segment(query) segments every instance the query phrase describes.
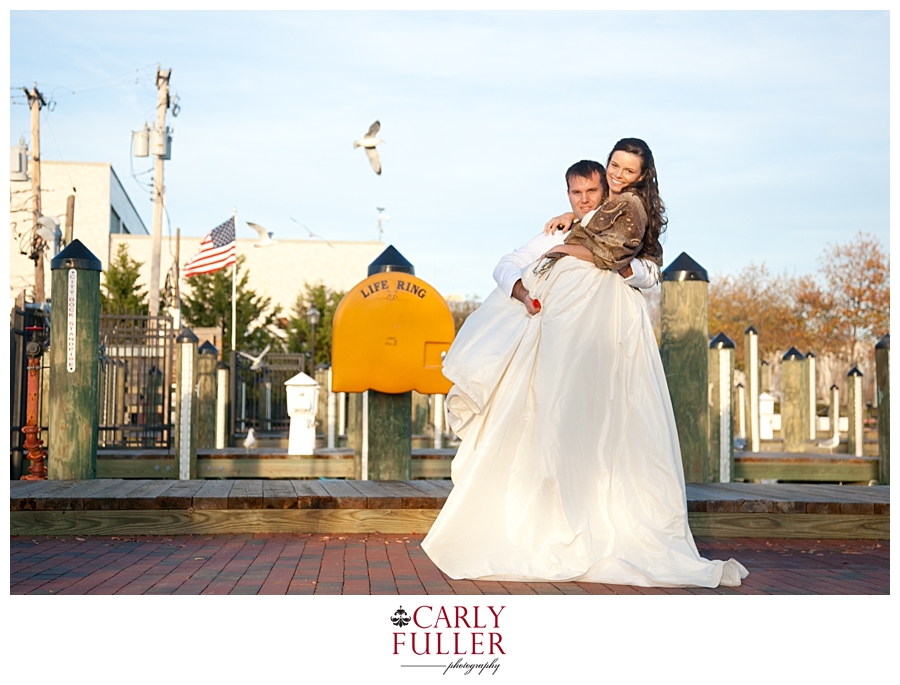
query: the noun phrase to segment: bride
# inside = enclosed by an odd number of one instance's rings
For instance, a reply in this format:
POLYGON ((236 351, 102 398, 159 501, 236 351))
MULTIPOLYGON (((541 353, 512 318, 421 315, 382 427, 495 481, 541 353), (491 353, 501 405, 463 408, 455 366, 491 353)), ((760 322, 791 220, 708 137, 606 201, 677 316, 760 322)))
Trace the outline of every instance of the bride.
POLYGON ((659 234, 665 223, 652 152, 640 139, 623 139, 615 145, 606 163, 609 197, 588 221, 576 222, 562 244, 522 271, 522 285, 538 304, 535 315, 497 288, 465 322, 444 361, 443 374, 455 384, 446 398, 449 423, 462 442, 451 468, 454 488, 421 546, 434 563, 450 577, 510 581, 575 581, 662 587, 738 585, 748 572, 739 562, 701 559, 688 526, 683 471, 674 417, 660 357, 643 296, 616 273, 637 256, 662 264, 659 234))

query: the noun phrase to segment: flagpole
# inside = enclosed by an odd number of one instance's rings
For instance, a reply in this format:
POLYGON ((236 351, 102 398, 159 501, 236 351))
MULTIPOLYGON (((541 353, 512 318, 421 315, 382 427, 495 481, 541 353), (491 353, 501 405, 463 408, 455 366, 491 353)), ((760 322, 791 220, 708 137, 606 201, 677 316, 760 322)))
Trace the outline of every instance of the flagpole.
POLYGON ((235 234, 235 259, 232 265, 232 305, 231 338, 231 350, 236 351, 236 302, 236 243, 237 221, 237 216, 236 207, 233 207, 233 218, 235 234))

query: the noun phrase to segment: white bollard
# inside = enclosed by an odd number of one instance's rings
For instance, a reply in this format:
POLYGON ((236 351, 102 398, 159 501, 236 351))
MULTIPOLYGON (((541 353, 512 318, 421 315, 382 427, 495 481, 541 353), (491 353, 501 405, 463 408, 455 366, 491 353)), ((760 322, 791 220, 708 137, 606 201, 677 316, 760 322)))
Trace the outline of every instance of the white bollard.
POLYGON ((760 439, 772 440, 774 436, 774 428, 775 414, 774 409, 775 397, 769 393, 765 392, 760 394, 759 402, 760 422, 760 439))
POLYGON ((336 448, 336 394, 332 390, 332 369, 329 367, 327 371, 327 422, 326 445, 329 448, 336 448))
POLYGON ((747 377, 747 399, 749 442, 749 449, 753 452, 760 452, 760 422, 759 403, 760 399, 759 376, 759 354, 758 347, 759 337, 755 327, 751 326, 745 330, 745 369, 747 377))
POLYGON ((817 436, 816 432, 817 428, 817 411, 816 388, 816 358, 813 352, 809 351, 806 356, 808 377, 809 415, 809 440, 815 440, 817 436))
POLYGON ((863 456, 863 375, 855 365, 847 374, 848 396, 848 454, 855 456, 863 456))
POLYGON ((189 329, 183 329, 176 339, 178 351, 178 365, 176 381, 176 418, 175 453, 179 480, 189 480, 196 477, 196 430, 197 378, 198 337, 189 329))
POLYGON ((229 376, 229 364, 220 361, 217 365, 216 425, 216 436, 215 445, 216 449, 224 449, 226 446, 226 438, 228 430, 227 415, 227 411, 229 388, 228 380, 229 376))
POLYGON ((738 425, 738 437, 746 442, 747 435, 746 430, 746 404, 745 389, 743 385, 739 383, 736 387, 737 393, 738 425))
POLYGON ((443 448, 444 416, 444 396, 439 393, 434 396, 434 448, 439 449, 443 448))
POLYGON ((713 482, 731 482, 733 470, 734 450, 733 384, 735 343, 723 333, 719 333, 709 344, 709 378, 711 387, 710 428, 710 440, 709 453, 710 457, 709 480, 713 482))

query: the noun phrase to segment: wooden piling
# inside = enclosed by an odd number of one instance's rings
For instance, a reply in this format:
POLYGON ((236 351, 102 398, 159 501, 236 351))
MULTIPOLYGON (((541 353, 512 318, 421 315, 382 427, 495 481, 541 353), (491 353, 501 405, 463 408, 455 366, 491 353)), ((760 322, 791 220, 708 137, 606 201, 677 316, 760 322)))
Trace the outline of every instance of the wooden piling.
POLYGON ((197 448, 206 449, 215 447, 216 441, 216 382, 218 350, 207 340, 199 347, 198 354, 197 438, 197 448))
POLYGON ((889 370, 890 334, 886 334, 875 346, 876 380, 876 391, 878 406, 878 430, 880 483, 890 485, 890 411, 889 370))
POLYGON ((52 480, 82 480, 95 478, 99 420, 99 353, 100 284, 101 262, 76 238, 51 261, 51 291, 52 295, 51 328, 48 452, 48 478, 52 480))
POLYGON ((840 428, 840 418, 839 389, 837 385, 833 384, 830 389, 831 395, 831 400, 829 410, 829 425, 832 441, 836 446, 839 442, 840 428))
POLYGON ((709 344, 709 367, 710 395, 709 448, 710 462, 707 470, 709 482, 731 482, 734 471, 734 367, 735 343, 726 335, 720 332, 709 344))
POLYGON ((781 432, 785 452, 804 452, 807 434, 803 420, 804 397, 802 388, 805 365, 804 355, 792 346, 782 358, 781 387, 782 391, 781 412, 781 432))
POLYGON ((760 452, 759 405, 760 384, 759 373, 759 336, 757 330, 751 325, 744 332, 744 345, 745 371, 747 383, 746 392, 746 408, 748 435, 749 433, 748 449, 753 452, 760 452))
POLYGON ((770 393, 772 389, 771 382, 771 368, 767 361, 763 360, 759 363, 759 389, 760 393, 770 393))
POLYGON ((708 275, 705 269, 683 252, 663 273, 661 289, 661 357, 675 416, 686 482, 706 482, 709 456, 708 357, 708 275))
POLYGON ((855 365, 847 374, 847 397, 848 433, 848 454, 855 456, 862 456, 864 443, 863 430, 864 407, 863 400, 863 375, 855 365))
POLYGON ((189 329, 183 329, 176 339, 176 355, 175 432, 174 438, 175 454, 179 480, 197 479, 197 400, 195 390, 198 380, 198 337, 189 329))
POLYGON ((407 480, 411 479, 412 423, 412 401, 411 392, 389 394, 370 390, 368 394, 368 476, 370 480, 407 480))

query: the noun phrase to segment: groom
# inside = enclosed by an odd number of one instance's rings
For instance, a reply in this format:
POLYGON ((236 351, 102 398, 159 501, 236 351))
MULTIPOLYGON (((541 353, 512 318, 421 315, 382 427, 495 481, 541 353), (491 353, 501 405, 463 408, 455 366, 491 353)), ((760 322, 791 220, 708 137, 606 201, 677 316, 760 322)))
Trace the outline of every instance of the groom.
MULTIPOLYGON (((534 316, 539 310, 521 280, 522 270, 554 247, 562 244, 565 238, 565 230, 556 230, 548 235, 541 233, 523 246, 501 258, 494 270, 493 276, 499 287, 510 296, 522 302, 529 314, 534 316)), ((567 192, 570 204, 577 221, 586 224, 608 194, 608 188, 604 166, 595 161, 583 160, 572 165, 566 172, 567 192)), ((635 288, 650 288, 659 282, 659 268, 652 262, 636 258, 619 272, 625 279, 625 283, 635 288)))

